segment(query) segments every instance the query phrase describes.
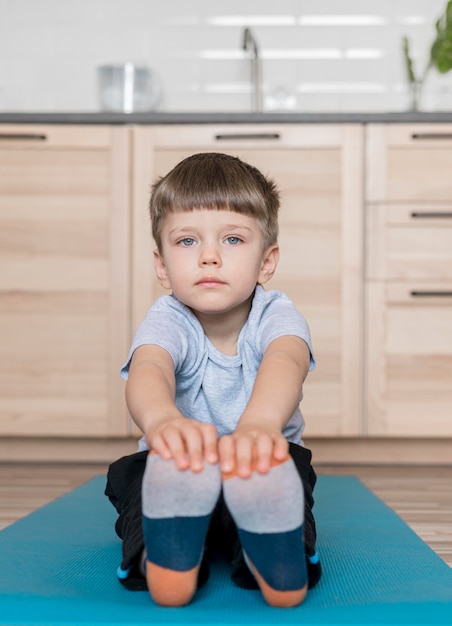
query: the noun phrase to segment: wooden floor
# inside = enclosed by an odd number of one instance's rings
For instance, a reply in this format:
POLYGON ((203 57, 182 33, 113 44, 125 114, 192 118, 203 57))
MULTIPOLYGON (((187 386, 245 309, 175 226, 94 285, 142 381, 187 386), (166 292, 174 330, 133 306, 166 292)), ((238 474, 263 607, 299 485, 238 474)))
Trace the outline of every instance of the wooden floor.
MULTIPOLYGON (((452 466, 443 467, 321 466, 316 468, 318 474, 349 474, 357 476, 370 489, 401 516, 418 535, 442 558, 452 567, 452 466)), ((106 467, 101 465, 45 464, 9 464, 0 464, 0 530, 38 508, 89 480, 93 476, 105 473, 106 467)))

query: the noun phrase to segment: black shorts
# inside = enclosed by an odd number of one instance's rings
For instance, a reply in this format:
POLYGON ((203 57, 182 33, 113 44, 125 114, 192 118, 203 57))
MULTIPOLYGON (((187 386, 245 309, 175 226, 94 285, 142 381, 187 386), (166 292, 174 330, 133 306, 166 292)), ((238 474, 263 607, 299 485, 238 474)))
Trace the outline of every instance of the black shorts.
MULTIPOLYGON (((116 532, 122 540, 122 562, 118 570, 118 576, 122 584, 130 590, 147 590, 146 582, 141 573, 141 558, 144 547, 142 526, 141 485, 145 468, 148 451, 143 451, 124 457, 110 465, 105 493, 116 509, 119 515, 115 525, 116 532)), ((258 589, 256 581, 245 563, 236 527, 221 494, 213 512, 206 540, 205 551, 200 570, 198 583, 199 587, 208 579, 209 561, 220 551, 232 566, 231 578, 240 587, 250 589, 258 589)), ((304 534, 308 574, 308 584, 311 589, 321 577, 321 566, 316 550, 316 528, 312 510, 314 503, 313 492, 316 481, 316 475, 311 463, 312 456, 310 450, 290 442, 289 449, 303 484, 305 497, 304 534)))

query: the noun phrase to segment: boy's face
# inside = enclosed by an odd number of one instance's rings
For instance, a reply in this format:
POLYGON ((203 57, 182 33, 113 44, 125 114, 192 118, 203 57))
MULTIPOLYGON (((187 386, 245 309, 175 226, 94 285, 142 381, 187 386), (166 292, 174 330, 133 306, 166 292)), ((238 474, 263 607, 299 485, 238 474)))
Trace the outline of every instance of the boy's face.
POLYGON ((188 212, 174 212, 165 218, 162 229, 162 254, 155 252, 155 270, 160 283, 165 289, 170 289, 179 300, 195 311, 204 314, 218 314, 233 310, 247 303, 257 284, 266 282, 273 276, 279 257, 279 250, 276 244, 263 251, 263 236, 257 218, 226 210, 196 209, 188 212))

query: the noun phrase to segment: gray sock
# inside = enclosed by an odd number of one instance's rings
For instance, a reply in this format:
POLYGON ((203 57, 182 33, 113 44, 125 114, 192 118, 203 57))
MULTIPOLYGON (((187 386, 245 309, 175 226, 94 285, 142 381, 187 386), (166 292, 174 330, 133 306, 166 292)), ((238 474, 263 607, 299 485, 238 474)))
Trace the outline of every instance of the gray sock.
POLYGON ((172 460, 165 460, 155 454, 149 454, 142 485, 143 528, 147 558, 151 562, 168 569, 180 571, 186 571, 196 566, 201 560, 205 539, 211 515, 219 496, 221 488, 221 477, 219 466, 205 463, 202 471, 196 473, 189 470, 179 470, 172 460))

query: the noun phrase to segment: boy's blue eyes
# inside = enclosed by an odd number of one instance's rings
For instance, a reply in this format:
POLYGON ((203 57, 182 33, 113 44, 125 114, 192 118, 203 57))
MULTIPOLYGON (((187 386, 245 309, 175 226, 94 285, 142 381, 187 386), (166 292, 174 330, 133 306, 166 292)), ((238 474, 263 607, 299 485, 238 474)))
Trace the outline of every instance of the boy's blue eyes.
POLYGON ((179 243, 181 246, 185 246, 187 247, 191 246, 195 244, 195 240, 192 238, 185 238, 181 240, 180 239, 179 243))
POLYGON ((239 244, 242 240, 239 237, 235 236, 231 236, 226 238, 226 242, 230 245, 235 245, 239 244))
MULTIPOLYGON (((178 241, 178 244, 184 247, 190 247, 196 244, 196 240, 195 239, 190 237, 186 237, 178 241)), ((223 241, 229 245, 236 245, 242 242, 242 241, 243 240, 236 236, 229 236, 223 241)))

